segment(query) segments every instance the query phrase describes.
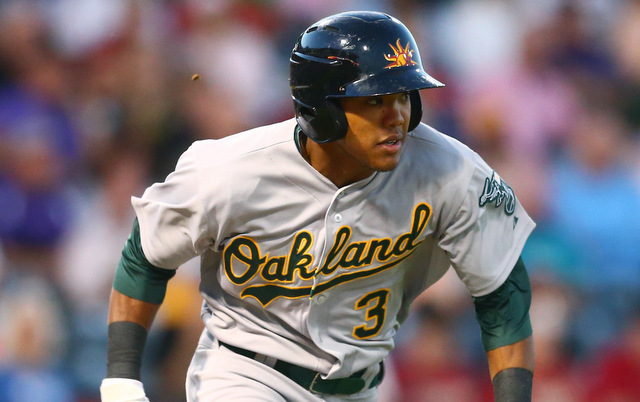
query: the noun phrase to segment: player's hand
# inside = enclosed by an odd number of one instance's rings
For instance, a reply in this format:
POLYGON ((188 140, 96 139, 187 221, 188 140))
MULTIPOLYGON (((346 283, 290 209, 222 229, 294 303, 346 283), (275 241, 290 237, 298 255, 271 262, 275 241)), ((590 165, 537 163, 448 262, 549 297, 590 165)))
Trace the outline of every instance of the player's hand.
POLYGON ((107 378, 102 380, 100 388, 101 398, 101 402, 150 402, 144 391, 143 384, 138 380, 122 378, 107 378))

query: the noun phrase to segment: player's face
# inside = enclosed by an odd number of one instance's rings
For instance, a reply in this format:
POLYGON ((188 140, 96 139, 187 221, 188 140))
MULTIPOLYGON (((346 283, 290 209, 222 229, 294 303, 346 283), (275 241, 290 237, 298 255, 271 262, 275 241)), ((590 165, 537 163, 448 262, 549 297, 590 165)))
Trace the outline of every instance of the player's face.
POLYGON ((393 169, 398 165, 405 141, 408 129, 411 110, 410 98, 408 92, 388 95, 369 97, 344 98, 341 103, 348 122, 348 130, 346 136, 336 142, 341 146, 354 169, 361 169, 366 177, 375 171, 388 171, 393 169))

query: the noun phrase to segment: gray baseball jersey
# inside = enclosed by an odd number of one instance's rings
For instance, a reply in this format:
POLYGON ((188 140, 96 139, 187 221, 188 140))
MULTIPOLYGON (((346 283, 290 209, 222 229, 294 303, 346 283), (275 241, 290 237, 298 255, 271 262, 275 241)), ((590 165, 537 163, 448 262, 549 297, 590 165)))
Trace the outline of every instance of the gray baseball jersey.
POLYGON ((327 378, 341 378, 381 361, 394 346, 393 337, 408 313, 411 301, 437 280, 452 266, 473 296, 482 296, 498 288, 509 274, 535 224, 523 209, 510 188, 479 156, 463 144, 423 124, 408 135, 400 163, 394 171, 376 173, 365 179, 340 189, 309 165, 299 153, 294 139, 295 119, 214 140, 196 141, 181 157, 174 172, 162 183, 156 183, 132 201, 140 223, 142 248, 148 260, 158 267, 175 268, 197 255, 201 258, 201 293, 205 301, 202 313, 206 328, 218 340, 327 374, 327 378))

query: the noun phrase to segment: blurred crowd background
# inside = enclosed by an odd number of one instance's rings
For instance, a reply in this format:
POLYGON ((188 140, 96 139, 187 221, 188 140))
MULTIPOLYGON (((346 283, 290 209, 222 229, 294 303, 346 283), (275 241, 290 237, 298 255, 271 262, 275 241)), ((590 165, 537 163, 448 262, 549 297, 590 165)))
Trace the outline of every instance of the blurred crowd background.
MULTIPOLYGON (((640 389, 640 1, 634 0, 101 0, 1 0, 0 11, 0 401, 99 401, 99 384, 105 373, 107 303, 114 271, 134 217, 129 198, 172 171, 178 157, 194 139, 223 137, 245 129, 290 118, 293 112, 287 80, 289 54, 298 35, 311 23, 334 12, 358 9, 385 11, 403 20, 417 39, 426 70, 447 87, 423 92, 424 122, 470 145, 501 174, 539 225, 523 251, 535 294, 531 311, 536 347, 535 401, 639 401, 640 389)), ((451 272, 422 297, 398 337, 397 348, 387 363, 387 377, 381 388, 382 401, 491 401, 491 386, 470 296, 451 272)), ((197 262, 189 262, 170 283, 167 297, 149 337, 143 379, 152 401, 182 401, 186 369, 200 329, 197 262)))

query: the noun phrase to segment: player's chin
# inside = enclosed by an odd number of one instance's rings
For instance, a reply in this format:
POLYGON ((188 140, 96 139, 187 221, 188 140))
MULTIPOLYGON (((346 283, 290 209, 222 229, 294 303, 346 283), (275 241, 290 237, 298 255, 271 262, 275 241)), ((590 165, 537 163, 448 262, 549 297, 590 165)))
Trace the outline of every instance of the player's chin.
POLYGON ((375 158, 372 164, 375 170, 380 171, 389 171, 393 170, 397 167, 400 162, 401 157, 402 153, 402 147, 391 152, 380 152, 375 158))
POLYGON ((398 165, 400 160, 399 156, 395 157, 387 156, 385 157, 377 158, 372 164, 372 168, 377 171, 385 172, 386 171, 391 171, 395 169, 398 165))

